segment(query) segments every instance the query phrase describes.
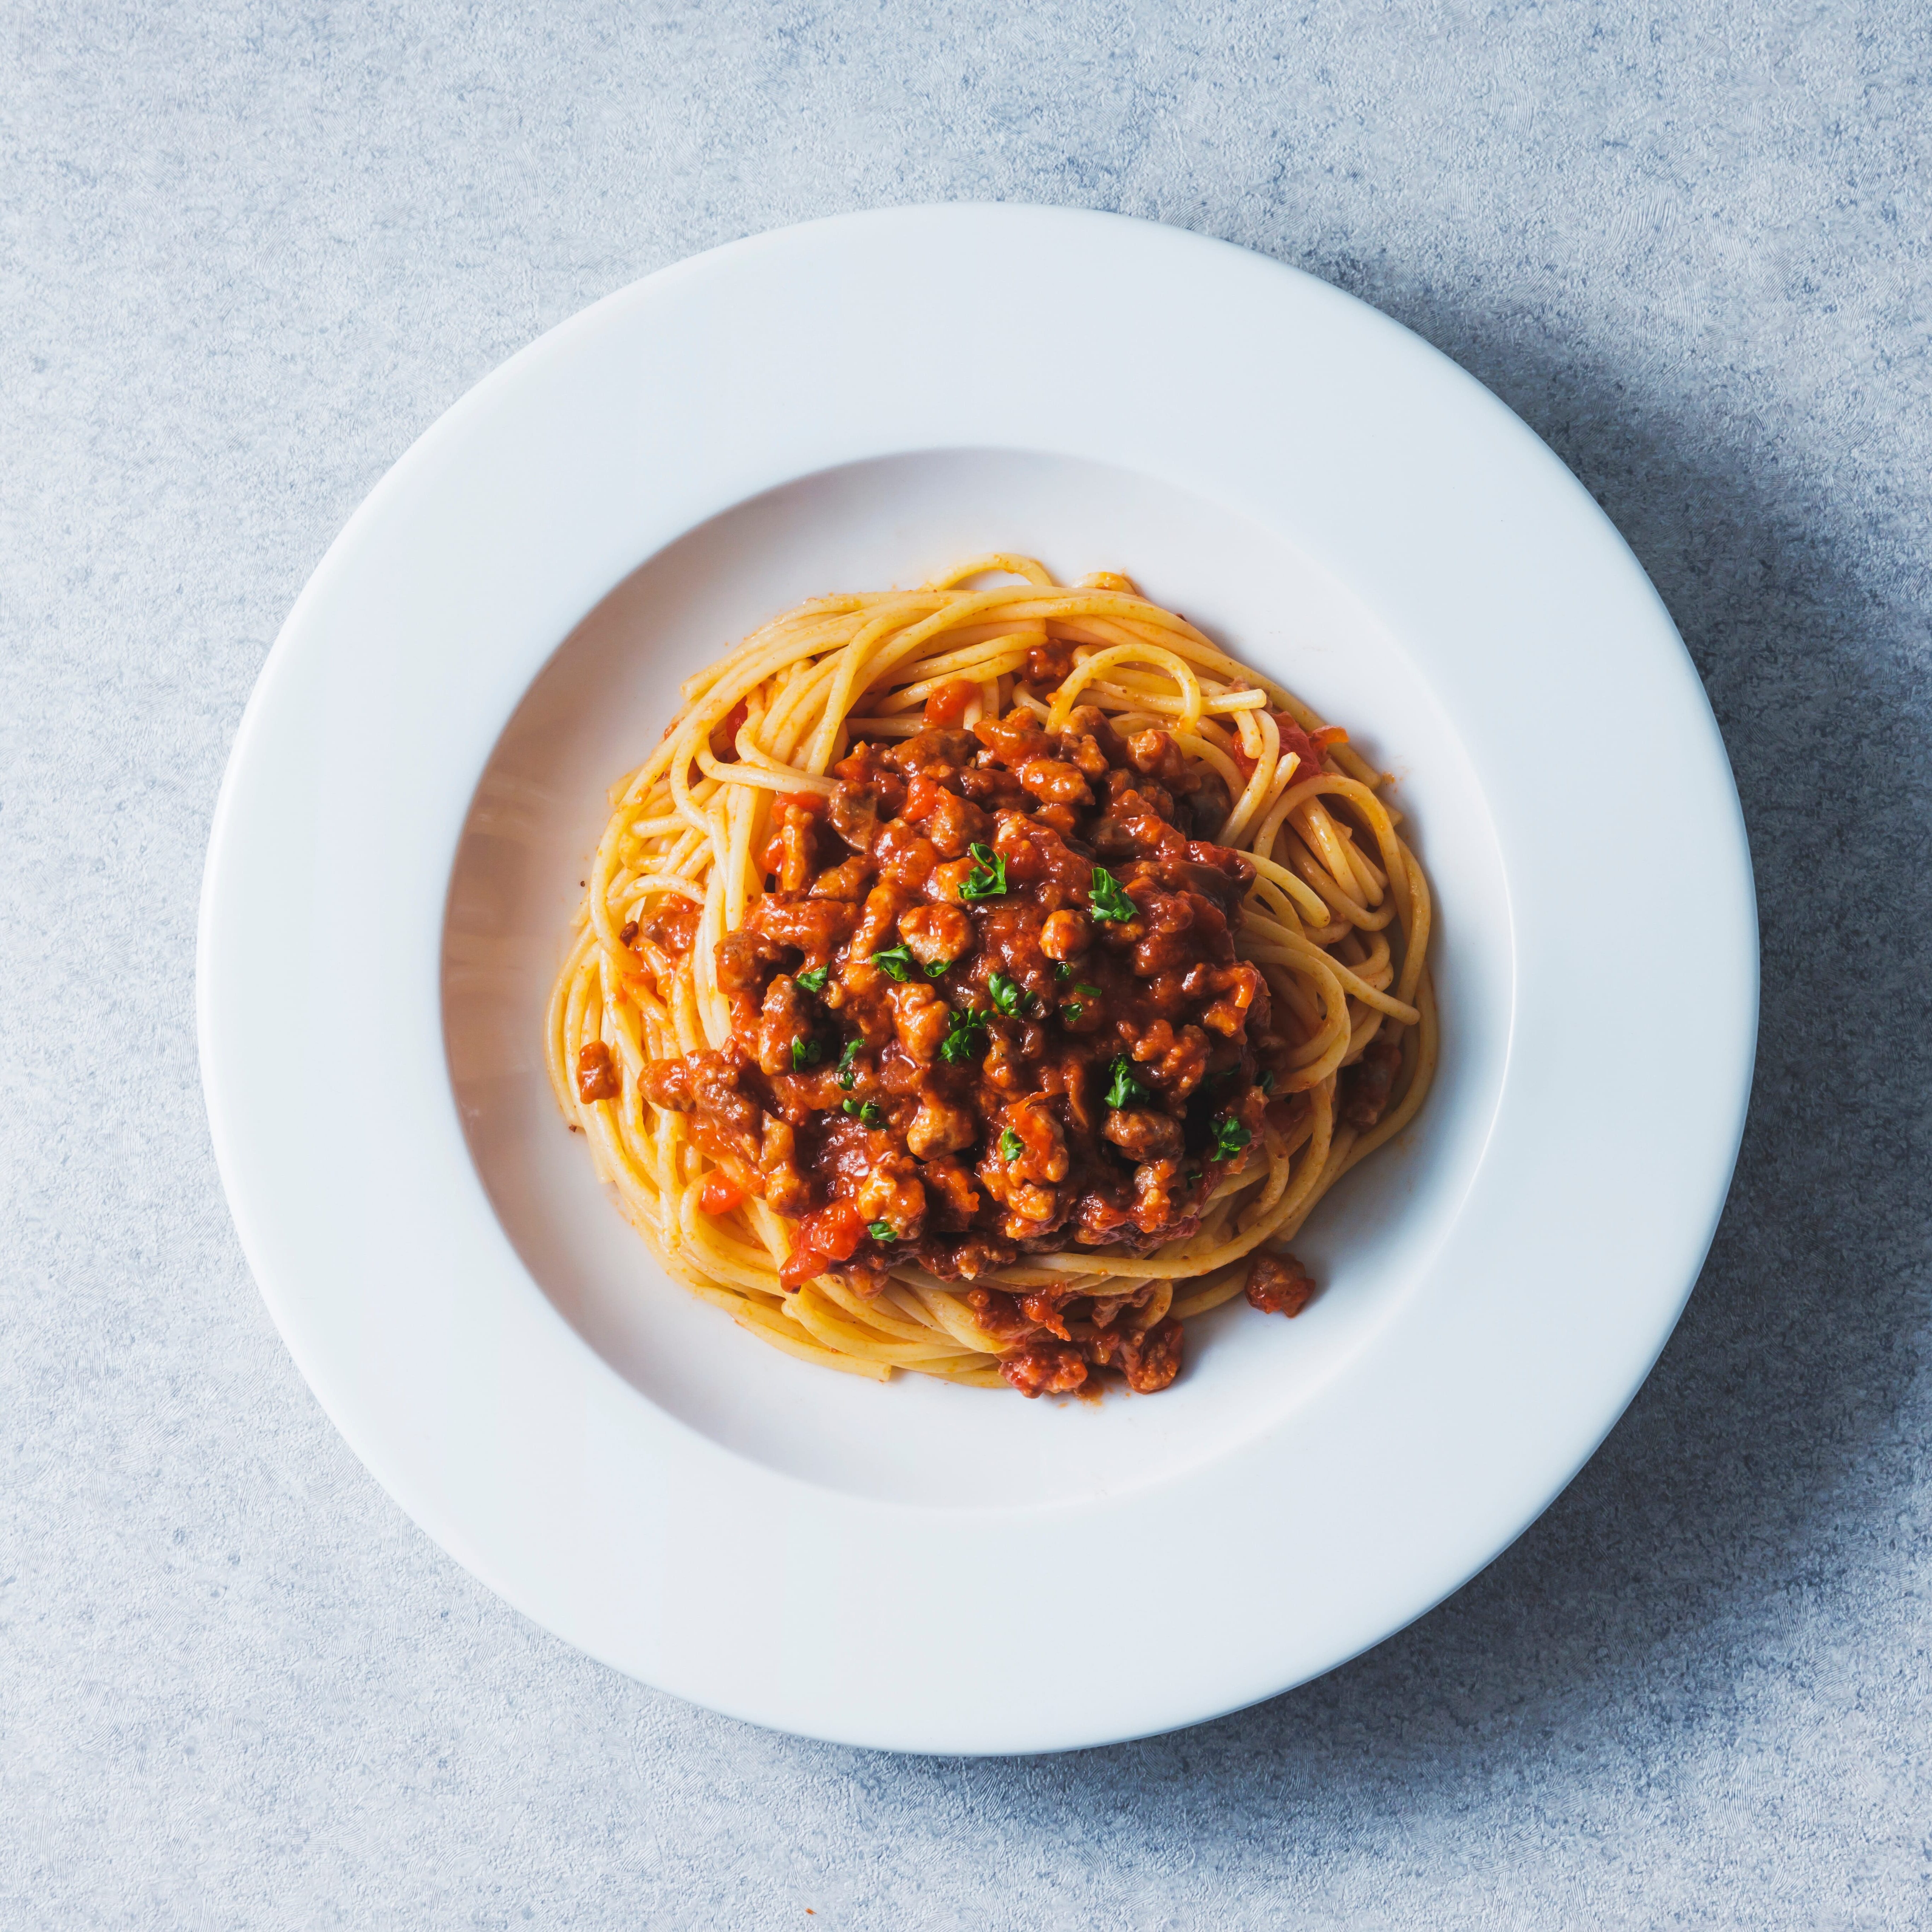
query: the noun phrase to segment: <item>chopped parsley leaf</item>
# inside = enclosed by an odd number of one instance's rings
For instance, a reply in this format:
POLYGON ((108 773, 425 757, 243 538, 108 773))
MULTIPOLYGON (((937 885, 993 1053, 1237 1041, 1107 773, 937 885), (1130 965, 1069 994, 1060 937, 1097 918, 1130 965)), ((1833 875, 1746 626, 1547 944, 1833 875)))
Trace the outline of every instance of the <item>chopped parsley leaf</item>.
POLYGON ((839 1064, 837 1082, 842 1089, 850 1090, 854 1084, 856 1078, 855 1062, 861 1050, 862 1042, 855 1038, 847 1043, 839 1064))
POLYGON ((818 1041, 808 1036, 794 1038, 790 1045, 790 1058, 794 1071, 801 1071, 817 1064, 822 1056, 822 1049, 818 1041))
POLYGON ((1235 1119, 1224 1116, 1214 1124, 1214 1138, 1210 1153, 1216 1160, 1228 1160, 1248 1146, 1252 1138, 1250 1129, 1235 1119))
POLYGON ((937 960, 926 963, 926 970, 928 977, 934 980, 940 979, 955 962, 950 960, 937 960))
POLYGON ((1138 909, 1106 866, 1095 866, 1090 890, 1090 910, 1094 916, 1106 922, 1125 922, 1138 916, 1138 909))
POLYGON ((1018 1159, 1023 1150, 1022 1143, 1016 1134, 1009 1130, 1003 1132, 998 1144, 998 1150, 1002 1159, 1010 1161, 1018 1159))
POLYGON ((1017 982, 1004 973, 996 971, 989 977, 987 991, 1000 1012, 1010 1016, 1018 1014, 1025 997, 1024 991, 1017 982))
POLYGON ((886 1118, 883 1110, 877 1103, 868 1101, 862 1103, 856 1100, 849 1099, 842 1103, 842 1111, 848 1115, 857 1118, 862 1124, 869 1128, 878 1128, 885 1124, 886 1118))
POLYGON ((961 899, 972 902, 1004 896, 1009 890, 1004 858, 983 844, 974 843, 969 846, 969 854, 974 862, 971 871, 959 891, 961 899))
POLYGON ((1104 1100, 1108 1108, 1124 1108, 1147 1102, 1152 1096, 1148 1089, 1135 1077, 1131 1061, 1124 1055, 1117 1056, 1109 1065, 1110 1082, 1104 1100))
POLYGON ((897 1229, 889 1222, 880 1220, 870 1224, 868 1231, 873 1239, 880 1242, 892 1242, 899 1238, 897 1229))
POLYGON ((956 1010, 951 1016, 948 1033, 940 1043, 940 1056, 947 1064, 957 1066, 968 1064, 982 1049, 986 1024, 983 1015, 956 1010))
POLYGON ((883 970, 897 982, 904 983, 916 966, 912 956, 902 944, 896 947, 874 952, 871 956, 871 963, 883 970))
POLYGON ((1257 1084, 1263 1093, 1270 1094, 1273 1093, 1275 1084, 1275 1076, 1272 1070, 1264 1070, 1260 1075, 1257 1084))
POLYGON ((824 990, 828 978, 828 968, 823 966, 798 974, 795 983, 810 994, 818 994, 824 990))

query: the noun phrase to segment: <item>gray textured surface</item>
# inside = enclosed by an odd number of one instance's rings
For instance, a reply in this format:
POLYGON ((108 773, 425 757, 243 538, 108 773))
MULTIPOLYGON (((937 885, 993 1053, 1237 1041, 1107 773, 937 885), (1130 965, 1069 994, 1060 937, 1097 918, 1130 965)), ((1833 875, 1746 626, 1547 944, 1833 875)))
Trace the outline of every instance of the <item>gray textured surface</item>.
MULTIPOLYGON (((7 1181, 0 1402, 0 1921, 8 1926, 520 1925, 747 1927, 1901 1925, 1932 1916, 1926 1124, 1928 511, 1928 26, 1915 5, 1435 7, 722 5, 618 10, 16 4, 0 17, 0 1165, 7 1181), (1758 862, 1768 976, 1759 1084, 1733 1202, 1688 1318, 1627 1420, 1546 1519, 1448 1606, 1351 1666, 1264 1707, 1168 1740, 1010 1763, 901 1760, 766 1736, 668 1701, 572 1654, 491 1599, 398 1515, 325 1422, 276 1340, 239 1256, 208 1153, 191 1038, 191 939, 205 832, 230 736, 280 619, 342 520, 413 436, 509 351, 601 293, 697 248, 777 223, 869 202, 964 196, 1089 203, 1195 226, 1315 269, 1405 320, 1491 384, 1580 472, 1626 533, 1672 607, 1707 682, 1738 769, 1758 862)), ((1696 1024, 1698 934, 1685 932, 1685 1024, 1696 1024)))

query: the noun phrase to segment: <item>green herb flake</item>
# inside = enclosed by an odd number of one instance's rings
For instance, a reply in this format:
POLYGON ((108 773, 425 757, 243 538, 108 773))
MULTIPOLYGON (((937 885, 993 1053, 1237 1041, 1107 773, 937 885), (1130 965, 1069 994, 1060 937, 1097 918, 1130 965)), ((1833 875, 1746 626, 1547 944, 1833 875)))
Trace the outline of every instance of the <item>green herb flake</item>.
POLYGON ((1070 963, 1064 962, 1056 962, 1054 968, 1056 976, 1063 980, 1069 979, 1072 976, 1074 969, 1070 963))
POLYGON ((1149 1090, 1135 1077, 1131 1061, 1124 1055, 1116 1057, 1109 1065, 1110 1083, 1105 1097, 1106 1106, 1113 1108, 1125 1108, 1146 1103, 1152 1098, 1149 1090))
POLYGON ((1082 1018, 1085 1008, 1082 1002, 1076 1000, 1069 1002, 1062 1010, 1066 1018, 1076 1022, 1082 1018))
POLYGON ((874 952, 871 956, 871 963, 881 969, 896 982, 904 983, 915 968, 916 963, 906 947, 901 946, 874 952))
POLYGON ((841 1088, 849 1091, 855 1084, 856 1075, 855 1063, 861 1050, 862 1042, 856 1039, 847 1042, 839 1064, 837 1082, 841 1088))
POLYGON ((1018 1159, 1023 1150, 1023 1145, 1018 1136, 1009 1129, 1003 1132, 998 1144, 998 1151, 1002 1159, 1010 1162, 1018 1159))
POLYGON ((936 980, 940 979, 955 962, 950 960, 938 960, 928 962, 925 970, 929 979, 936 980))
POLYGON ((868 1128, 877 1129, 884 1126, 886 1122, 886 1116, 882 1108, 877 1103, 868 1101, 862 1105, 859 1110, 858 1116, 862 1125, 868 1128))
POLYGON ((982 1048, 986 1026, 985 1016, 969 1012, 955 1011, 951 1016, 947 1034, 940 1045, 940 1057, 949 1064, 958 1066, 968 1064, 982 1048))
POLYGON ((996 971, 989 978, 987 990, 996 1007, 1001 1013, 1011 1016, 1018 1014, 1024 998, 1024 991, 1016 981, 1003 973, 996 971))
POLYGON ((1076 994, 1085 998, 1099 998, 1103 990, 1098 986, 1080 982, 1072 989, 1076 994))
POLYGON ((868 1232, 874 1240, 884 1243, 894 1242, 899 1238, 897 1229, 889 1222, 881 1220, 870 1223, 868 1232))
POLYGON ((960 890, 960 898, 971 902, 1004 896, 1009 890, 1005 860, 988 847, 979 842, 969 845, 969 854, 973 862, 972 869, 960 890))
POLYGON ((1229 1160, 1249 1145, 1252 1138, 1250 1129, 1239 1121, 1226 1115, 1215 1122, 1211 1154, 1214 1160, 1229 1160))
POLYGON ((1107 868, 1096 865, 1094 868, 1090 892, 1091 914, 1098 920, 1114 922, 1126 922, 1138 916, 1138 909, 1107 868))
POLYGON ((790 1057, 793 1070, 801 1071, 818 1064, 822 1056, 822 1049, 818 1041, 808 1036, 794 1038, 790 1045, 790 1057))
POLYGON ((827 982, 829 968, 823 966, 798 974, 795 982, 804 990, 815 995, 822 992, 827 982))
POLYGON ((1264 1094, 1272 1094, 1275 1084, 1275 1076, 1273 1070, 1263 1070, 1256 1084, 1264 1094))

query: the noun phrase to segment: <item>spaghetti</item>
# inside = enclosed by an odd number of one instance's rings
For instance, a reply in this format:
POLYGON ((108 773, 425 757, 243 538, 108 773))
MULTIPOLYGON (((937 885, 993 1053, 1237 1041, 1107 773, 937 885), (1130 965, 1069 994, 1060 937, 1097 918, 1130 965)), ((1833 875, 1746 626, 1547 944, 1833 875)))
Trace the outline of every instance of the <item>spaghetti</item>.
POLYGON ((1062 1393, 1113 1371, 1143 1392, 1166 1386, 1180 1364, 1184 1322, 1246 1291, 1255 1306, 1298 1313, 1314 1287, 1284 1246, 1336 1180, 1414 1118, 1437 1058, 1428 886, 1376 771, 1306 706, 1111 572, 1063 588, 1028 557, 979 556, 916 590, 817 598, 775 619, 683 687, 685 707, 650 759, 612 790, 612 808, 546 1019, 548 1063, 560 1106, 664 1268, 765 1341, 803 1359, 883 1381, 902 1368, 973 1385, 1062 1393))

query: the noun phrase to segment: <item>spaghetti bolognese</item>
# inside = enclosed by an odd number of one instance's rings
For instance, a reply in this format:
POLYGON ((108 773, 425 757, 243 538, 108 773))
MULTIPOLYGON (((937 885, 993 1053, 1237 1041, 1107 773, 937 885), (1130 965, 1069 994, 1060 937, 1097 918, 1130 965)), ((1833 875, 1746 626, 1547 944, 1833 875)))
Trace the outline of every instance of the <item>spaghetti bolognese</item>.
POLYGON ((915 590, 819 597, 777 616, 683 687, 685 706, 650 758, 619 784, 547 1018, 547 1060, 560 1106, 664 1267, 759 1337, 803 1359, 883 1381, 898 1369, 1026 1394, 1067 1393, 1117 1376, 1144 1394, 1168 1386, 1180 1366, 1185 1321, 1244 1292, 1257 1309, 1298 1314, 1315 1287, 1285 1245, 1341 1174, 1400 1132, 1423 1104, 1437 1056, 1428 884, 1376 772, 1335 728, 1113 572, 1062 587, 1032 558, 977 556, 915 590))

